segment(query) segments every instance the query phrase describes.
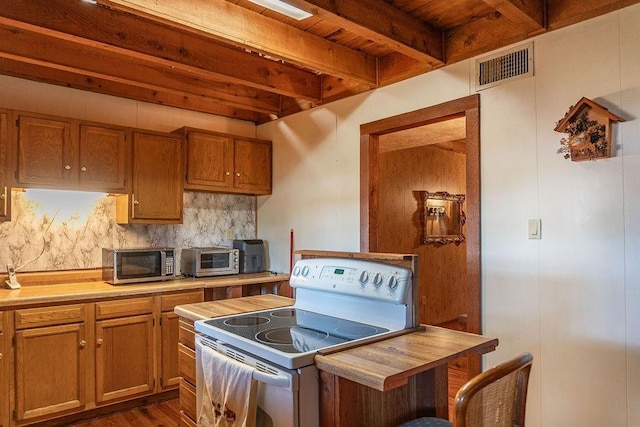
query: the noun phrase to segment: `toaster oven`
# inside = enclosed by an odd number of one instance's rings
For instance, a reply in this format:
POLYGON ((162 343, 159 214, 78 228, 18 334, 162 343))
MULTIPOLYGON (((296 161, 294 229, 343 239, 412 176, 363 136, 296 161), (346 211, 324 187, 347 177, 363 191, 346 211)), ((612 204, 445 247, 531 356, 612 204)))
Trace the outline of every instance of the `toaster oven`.
POLYGON ((238 249, 218 247, 211 247, 205 248, 202 247, 198 248, 188 248, 182 249, 181 258, 181 271, 184 276, 203 277, 223 275, 239 274, 239 253, 238 249))

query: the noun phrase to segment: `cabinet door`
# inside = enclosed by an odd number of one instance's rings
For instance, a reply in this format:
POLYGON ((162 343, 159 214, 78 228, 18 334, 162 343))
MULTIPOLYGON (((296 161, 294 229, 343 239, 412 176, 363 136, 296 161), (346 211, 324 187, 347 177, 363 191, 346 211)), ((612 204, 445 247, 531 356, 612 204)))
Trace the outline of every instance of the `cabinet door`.
MULTIPOLYGON (((5 362, 4 339, 4 335, 0 330, 0 427, 5 426, 5 419, 7 412, 7 402, 8 388, 5 382, 5 362)), ((3 315, 4 314, 0 313, 0 324, 3 315)))
POLYGON ((96 321, 96 403, 103 403, 115 400, 153 392, 154 386, 154 361, 153 314, 96 321))
POLYGON ((227 136, 194 132, 188 132, 186 142, 186 171, 185 188, 190 190, 221 191, 229 190, 233 183, 233 139, 227 136))
POLYGON ((16 419, 19 421, 82 409, 85 404, 85 390, 87 362, 84 324, 69 324, 16 331, 15 336, 16 351, 15 358, 16 419))
POLYGON ((234 186, 239 189, 255 194, 271 194, 272 165, 272 145, 270 141, 264 141, 236 138, 234 148, 235 152, 234 157, 235 167, 234 186))
POLYGON ((166 294, 161 295, 161 317, 160 321, 161 325, 160 338, 160 388, 163 390, 177 387, 180 379, 179 354, 178 346, 180 333, 180 323, 178 315, 174 313, 174 308, 179 305, 198 303, 204 301, 204 292, 201 288, 200 290, 166 294))
POLYGON ((18 184, 53 186, 67 185, 78 172, 75 166, 77 162, 75 155, 77 151, 74 147, 75 143, 72 138, 70 123, 62 121, 21 115, 18 120, 18 184))
POLYGON ((162 390, 178 387, 180 378, 179 371, 178 358, 179 316, 172 312, 166 312, 161 314, 161 337, 160 386, 162 390))
POLYGON ((10 194, 9 171, 8 164, 9 166, 8 149, 9 145, 8 128, 8 114, 4 112, 0 112, 0 221, 9 220, 10 218, 10 194))
POLYGON ((150 220, 182 222, 183 188, 182 145, 180 136, 149 134, 137 132, 134 136, 133 143, 133 175, 131 216, 132 220, 150 220))
POLYGON ((79 185, 84 188, 91 189, 100 189, 110 191, 124 191, 126 187, 126 160, 128 156, 127 149, 126 132, 121 129, 87 125, 80 125, 79 158, 79 185))

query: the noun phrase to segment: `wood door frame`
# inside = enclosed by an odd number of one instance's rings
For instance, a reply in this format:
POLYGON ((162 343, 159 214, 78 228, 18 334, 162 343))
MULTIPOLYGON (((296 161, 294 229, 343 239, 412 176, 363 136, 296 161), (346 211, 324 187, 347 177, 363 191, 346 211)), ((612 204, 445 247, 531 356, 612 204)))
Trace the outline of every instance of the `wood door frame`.
MULTIPOLYGON (((482 333, 481 312, 480 237, 480 109, 479 94, 470 96, 360 125, 360 250, 364 252, 376 252, 378 244, 378 217, 380 188, 379 183, 379 137, 386 134, 460 117, 465 117, 467 154, 466 161, 466 208, 467 220, 465 224, 467 256, 467 300, 469 304, 467 324, 468 331, 474 333, 482 333)), ((474 375, 480 372, 480 361, 479 356, 476 361, 469 360, 469 374, 474 375)))

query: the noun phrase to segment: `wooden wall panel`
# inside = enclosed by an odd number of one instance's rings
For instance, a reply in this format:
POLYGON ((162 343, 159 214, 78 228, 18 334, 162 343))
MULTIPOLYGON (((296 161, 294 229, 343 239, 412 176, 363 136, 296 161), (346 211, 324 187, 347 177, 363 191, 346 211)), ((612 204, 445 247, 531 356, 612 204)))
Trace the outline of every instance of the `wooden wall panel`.
POLYGON ((383 153, 379 157, 379 183, 380 187, 377 252, 401 252, 419 254, 420 317, 421 323, 436 324, 447 322, 467 313, 466 276, 466 244, 430 245, 421 245, 418 240, 419 232, 419 223, 417 217, 417 204, 413 196, 413 190, 444 191, 454 194, 464 194, 466 190, 466 155, 436 148, 431 145, 383 153))

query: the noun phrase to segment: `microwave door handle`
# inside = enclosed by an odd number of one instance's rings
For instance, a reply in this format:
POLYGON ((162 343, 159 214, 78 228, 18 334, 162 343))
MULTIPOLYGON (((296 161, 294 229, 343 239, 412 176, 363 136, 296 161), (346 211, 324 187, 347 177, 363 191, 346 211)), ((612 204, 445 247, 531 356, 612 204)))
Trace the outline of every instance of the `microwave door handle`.
POLYGON ((253 374, 253 379, 260 382, 270 385, 281 387, 285 387, 286 388, 290 386, 290 382, 288 378, 284 376, 276 375, 265 373, 261 371, 256 370, 253 374))
POLYGON ((160 251, 161 259, 160 271, 160 275, 162 276, 166 275, 166 252, 164 251, 160 251))

